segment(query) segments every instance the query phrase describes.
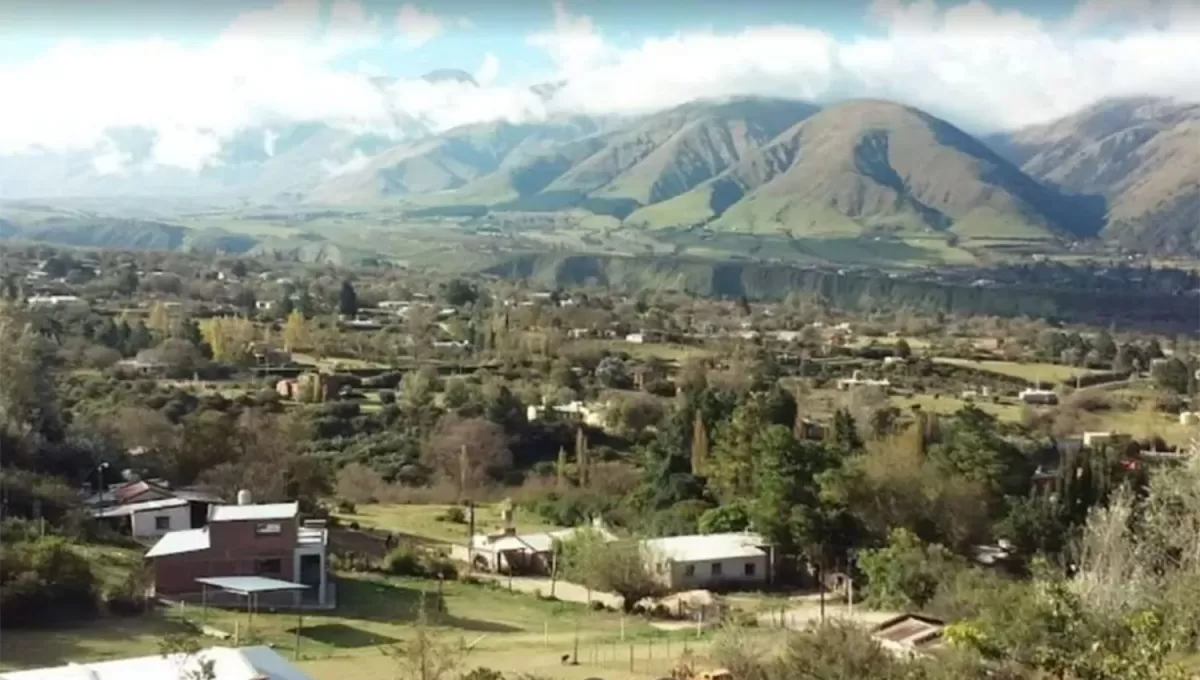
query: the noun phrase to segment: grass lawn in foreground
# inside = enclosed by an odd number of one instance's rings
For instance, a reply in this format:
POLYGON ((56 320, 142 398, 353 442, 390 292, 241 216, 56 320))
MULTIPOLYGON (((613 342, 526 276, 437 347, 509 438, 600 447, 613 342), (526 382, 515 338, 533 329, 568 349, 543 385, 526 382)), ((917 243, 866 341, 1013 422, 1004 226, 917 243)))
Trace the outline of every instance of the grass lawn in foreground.
MULTIPOLYGON (((357 506, 355 513, 335 513, 343 523, 356 522, 364 528, 374 528, 408 535, 434 542, 465 544, 469 532, 467 523, 456 523, 442 519, 451 505, 443 504, 373 504, 357 506)), ((499 504, 481 504, 476 506, 476 533, 482 533, 503 530, 499 504)), ((546 523, 531 513, 518 510, 515 519, 518 532, 531 533, 560 528, 546 523)))
MULTIPOLYGON (((6 630, 0 638, 0 668, 14 669, 157 654, 162 636, 183 631, 182 619, 241 634, 240 644, 269 644, 288 660, 296 659, 299 639, 299 665, 317 678, 393 678, 396 664, 382 653, 384 648, 412 638, 423 601, 430 630, 441 643, 468 651, 463 660, 464 670, 484 665, 510 673, 536 671, 552 677, 587 678, 603 668, 602 677, 662 677, 685 647, 703 649, 709 633, 698 636, 693 628, 667 633, 634 616, 625 618, 623 642, 621 616, 611 612, 596 612, 581 604, 546 600, 488 585, 451 581, 443 584, 444 611, 438 611, 438 583, 427 580, 356 574, 339 578, 339 608, 334 612, 306 612, 297 636, 297 613, 259 611, 251 623, 246 611, 210 608, 204 613, 199 606, 163 609, 142 617, 124 619, 108 618, 55 629, 6 630), (578 638, 580 667, 563 667, 561 657, 573 652, 578 638), (635 660, 634 673, 628 671, 631 646, 635 660)), ((202 645, 234 645, 233 641, 204 638, 202 645)))
POLYGON ((938 357, 934 359, 935 362, 990 372, 1013 377, 1031 382, 1054 383, 1071 380, 1078 376, 1082 376, 1094 373, 1091 369, 1055 364, 1035 363, 1023 363, 995 360, 977 361, 966 359, 938 357))

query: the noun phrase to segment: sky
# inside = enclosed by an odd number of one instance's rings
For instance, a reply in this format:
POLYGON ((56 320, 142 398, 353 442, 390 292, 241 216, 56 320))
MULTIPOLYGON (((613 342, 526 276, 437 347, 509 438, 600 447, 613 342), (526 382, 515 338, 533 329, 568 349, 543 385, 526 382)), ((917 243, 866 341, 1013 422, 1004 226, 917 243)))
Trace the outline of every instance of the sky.
POLYGON ((242 130, 318 120, 342 128, 402 135, 397 119, 416 119, 433 130, 496 119, 533 120, 559 114, 634 114, 654 111, 695 99, 745 95, 782 96, 824 103, 859 97, 891 99, 925 109, 973 132, 988 132, 1047 122, 1108 97, 1151 95, 1200 101, 1200 0, 474 0, 423 2, 370 0, 4 0, 0 9, 0 154, 95 149, 111 143, 113 129, 136 127, 154 130, 157 163, 195 169, 213 161, 222 142, 242 130), (442 67, 470 72, 479 85, 425 81, 419 76, 442 67), (565 83, 549 101, 533 93, 530 85, 565 83))

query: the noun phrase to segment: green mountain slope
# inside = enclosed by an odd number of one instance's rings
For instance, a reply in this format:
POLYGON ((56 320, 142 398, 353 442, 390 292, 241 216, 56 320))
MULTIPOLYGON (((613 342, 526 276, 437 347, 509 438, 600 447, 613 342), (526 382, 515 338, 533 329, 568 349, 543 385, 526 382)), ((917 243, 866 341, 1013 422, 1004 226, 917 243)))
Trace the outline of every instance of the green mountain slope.
POLYGON ((320 184, 307 195, 310 202, 336 204, 370 203, 381 200, 451 190, 497 170, 509 155, 527 156, 536 154, 595 132, 597 123, 582 117, 573 117, 560 121, 518 124, 505 121, 461 127, 436 136, 394 146, 373 157, 362 167, 332 178, 320 184))
POLYGON ((915 109, 885 101, 863 100, 836 105, 794 126, 717 177, 675 198, 629 215, 627 224, 651 227, 684 227, 705 224, 715 230, 754 232, 782 232, 806 236, 853 236, 868 230, 895 232, 947 232, 970 236, 985 235, 992 238, 1047 239, 1062 235, 1083 234, 1098 228, 1087 207, 1039 184, 975 139, 946 122, 915 109))
POLYGON ((546 153, 516 157, 502 165, 495 173, 468 184, 451 195, 453 201, 486 205, 505 204, 513 209, 550 210, 579 205, 603 212, 622 212, 671 198, 722 172, 785 129, 815 112, 817 107, 800 101, 763 98, 737 98, 728 100, 695 102, 639 119, 617 129, 557 147, 546 153))

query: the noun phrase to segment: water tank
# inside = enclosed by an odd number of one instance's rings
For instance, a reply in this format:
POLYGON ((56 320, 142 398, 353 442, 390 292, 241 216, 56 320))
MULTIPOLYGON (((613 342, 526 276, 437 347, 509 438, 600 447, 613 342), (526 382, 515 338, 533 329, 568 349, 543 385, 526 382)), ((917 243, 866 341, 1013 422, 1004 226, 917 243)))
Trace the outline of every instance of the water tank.
POLYGON ((237 505, 251 505, 251 495, 248 490, 242 489, 237 492, 237 505))

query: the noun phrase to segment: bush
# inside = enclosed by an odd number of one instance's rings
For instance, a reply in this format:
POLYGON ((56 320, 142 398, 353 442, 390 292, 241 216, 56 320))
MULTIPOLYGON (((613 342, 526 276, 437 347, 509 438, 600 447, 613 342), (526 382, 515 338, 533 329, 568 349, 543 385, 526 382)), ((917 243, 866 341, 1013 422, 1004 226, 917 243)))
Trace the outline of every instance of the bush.
POLYGON ((63 539, 58 537, 45 537, 34 540, 3 545, 0 563, 0 625, 15 626, 94 612, 96 602, 95 581, 90 564, 63 539))
POLYGON ((428 559, 424 569, 427 575, 432 578, 438 578, 446 580, 455 580, 458 576, 457 568, 454 562, 448 558, 443 556, 433 556, 428 559))
POLYGON ((345 499, 339 499, 336 504, 337 511, 344 514, 356 514, 357 508, 356 504, 352 501, 345 499))
POLYGON ((387 573, 402 576, 422 576, 426 574, 423 567, 420 554, 411 546, 399 546, 387 554, 383 560, 382 569, 387 573))
POLYGON ((455 505, 448 508, 438 519, 442 521, 459 524, 465 524, 467 520, 465 510, 460 506, 455 505))
POLYGON ((378 395, 380 403, 385 405, 394 404, 396 401, 396 393, 392 390, 381 390, 378 395))

